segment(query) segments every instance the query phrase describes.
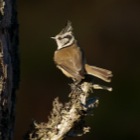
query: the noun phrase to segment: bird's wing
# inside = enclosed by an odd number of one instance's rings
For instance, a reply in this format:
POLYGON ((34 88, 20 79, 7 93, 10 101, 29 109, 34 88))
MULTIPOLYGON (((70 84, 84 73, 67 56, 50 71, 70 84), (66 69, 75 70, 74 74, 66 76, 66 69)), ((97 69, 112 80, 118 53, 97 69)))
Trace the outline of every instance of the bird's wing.
POLYGON ((73 47, 75 48, 68 47, 66 48, 65 48, 59 51, 55 54, 55 61, 58 66, 61 70, 63 69, 68 73, 72 76, 70 77, 77 79, 75 80, 80 80, 84 78, 84 75, 85 73, 82 55, 83 55, 79 47, 73 47), (64 57, 59 57, 62 56, 64 57))

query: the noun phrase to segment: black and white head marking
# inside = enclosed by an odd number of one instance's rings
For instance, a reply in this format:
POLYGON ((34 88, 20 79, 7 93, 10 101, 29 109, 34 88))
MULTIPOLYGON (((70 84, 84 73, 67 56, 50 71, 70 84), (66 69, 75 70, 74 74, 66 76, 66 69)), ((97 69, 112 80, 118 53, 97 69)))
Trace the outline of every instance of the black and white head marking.
POLYGON ((57 44, 58 48, 57 47, 58 50, 71 45, 75 42, 75 39, 72 31, 73 29, 71 23, 72 22, 68 22, 65 28, 64 29, 63 28, 61 32, 54 37, 53 38, 52 36, 53 40, 54 38, 57 44))

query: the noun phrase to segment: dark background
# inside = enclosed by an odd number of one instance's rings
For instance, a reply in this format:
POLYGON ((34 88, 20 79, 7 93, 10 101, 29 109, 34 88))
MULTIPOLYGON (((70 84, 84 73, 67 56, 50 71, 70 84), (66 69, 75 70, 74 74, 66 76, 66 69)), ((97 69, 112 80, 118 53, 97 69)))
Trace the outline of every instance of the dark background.
POLYGON ((18 0, 18 14, 20 29, 20 46, 21 68, 21 76, 20 89, 18 90, 17 99, 15 136, 14 140, 22 140, 25 133, 28 129, 32 119, 34 119, 40 122, 46 122, 52 107, 52 100, 59 95, 61 102, 68 101, 67 95, 70 91, 68 84, 71 81, 63 75, 56 67, 53 61, 53 54, 56 48, 56 43, 49 37, 56 35, 64 26, 67 20, 71 20, 72 21, 76 38, 79 42, 80 46, 84 49, 88 63, 112 70, 114 75, 112 83, 109 85, 113 87, 113 92, 98 91, 92 95, 100 97, 100 103, 98 108, 94 112, 94 117, 87 117, 87 122, 92 128, 90 133, 82 137, 72 139, 74 140, 101 140, 105 139, 112 140, 140 140, 140 61, 140 1, 138 0, 90 0, 85 1, 75 0, 58 0, 60 1, 52 0, 18 0))

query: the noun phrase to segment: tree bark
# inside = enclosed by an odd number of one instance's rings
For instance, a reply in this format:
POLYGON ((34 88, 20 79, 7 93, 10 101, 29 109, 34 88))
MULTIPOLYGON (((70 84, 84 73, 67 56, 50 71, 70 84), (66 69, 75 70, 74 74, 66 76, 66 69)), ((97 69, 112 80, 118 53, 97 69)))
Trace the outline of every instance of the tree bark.
POLYGON ((16 91, 18 87, 19 79, 19 66, 18 47, 18 26, 17 19, 16 4, 16 0, 0 0, 0 140, 12 140, 13 138, 14 127, 15 119, 15 109, 16 95, 16 91))

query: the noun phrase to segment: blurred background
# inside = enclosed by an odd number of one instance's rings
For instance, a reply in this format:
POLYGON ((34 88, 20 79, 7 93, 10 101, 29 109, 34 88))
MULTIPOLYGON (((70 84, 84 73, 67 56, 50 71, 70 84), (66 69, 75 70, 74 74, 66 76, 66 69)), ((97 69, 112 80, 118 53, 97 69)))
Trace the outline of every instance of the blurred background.
MULTIPOLYGON (((72 81, 65 77, 56 67, 53 61, 53 54, 56 49, 55 41, 50 39, 50 37, 56 35, 65 25, 68 19, 72 21, 76 38, 85 52, 88 63, 94 65, 102 67, 113 71, 114 76, 112 82, 112 83, 108 85, 113 87, 113 92, 99 91, 95 91, 92 96, 98 96, 100 99, 99 107, 94 110, 94 117, 87 117, 87 123, 91 128, 91 132, 82 137, 70 138, 68 139, 79 140, 101 140, 105 139, 112 140, 139 140, 140 138, 140 61, 140 0, 89 0, 85 1, 75 0, 67 1, 69 0, 42 0, 38 1, 32 0, 24 1, 26 0, 17 0, 18 12, 20 45, 21 71, 21 76, 20 87, 17 96, 16 121, 14 140, 22 140, 24 135, 29 128, 29 126, 34 119, 40 122, 46 122, 52 108, 52 102, 57 95, 62 102, 69 101, 67 96, 70 91, 68 84, 72 81)), ((103 83, 103 84, 107 85, 109 84, 103 83)))

